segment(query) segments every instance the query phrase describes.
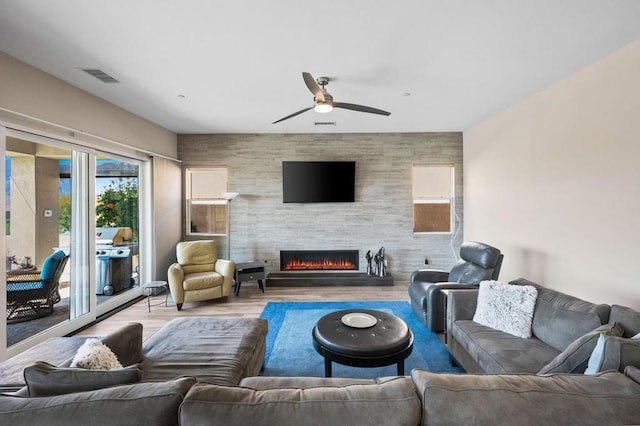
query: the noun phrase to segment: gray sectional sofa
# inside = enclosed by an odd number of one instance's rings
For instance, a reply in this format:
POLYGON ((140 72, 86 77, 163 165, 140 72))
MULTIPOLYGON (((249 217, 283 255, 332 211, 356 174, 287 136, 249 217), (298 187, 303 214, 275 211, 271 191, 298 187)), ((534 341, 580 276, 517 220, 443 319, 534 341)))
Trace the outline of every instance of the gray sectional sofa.
MULTIPOLYGON (((142 344, 139 325, 132 324, 103 340, 122 359, 131 364, 119 372, 123 384, 116 384, 93 372, 37 364, 24 370, 29 385, 15 394, 0 396, 0 424, 16 425, 197 425, 214 424, 237 425, 381 425, 475 425, 640 424, 640 369, 630 366, 622 372, 615 369, 594 375, 572 374, 436 374, 421 370, 412 370, 411 375, 370 380, 343 378, 274 377, 258 376, 262 363, 267 323, 260 319, 206 317, 174 320, 142 344)), ((634 327, 634 316, 624 316, 623 327, 634 327)), ((474 362, 479 366, 491 364, 480 360, 474 362)), ((543 357, 535 362, 546 362, 549 357, 543 357)))
MULTIPOLYGON (((533 314, 532 338, 525 339, 473 322, 479 290, 452 291, 448 294, 447 307, 447 347, 453 358, 469 373, 519 374, 556 373, 583 373, 600 333, 611 333, 627 339, 640 332, 640 312, 617 305, 594 304, 539 285, 525 279, 519 279, 509 283, 515 285, 529 285, 537 288, 538 294, 533 314)), ((608 345, 611 355, 608 359, 621 373, 627 364, 640 366, 640 341, 631 343, 617 340, 618 345, 608 345), (622 361, 612 352, 620 349, 620 344, 624 345, 622 361)))
POLYGON ((579 375, 488 375, 436 374, 414 369, 409 377, 395 377, 372 380, 353 379, 287 378, 256 377, 243 379, 237 387, 197 382, 195 378, 187 377, 157 382, 144 382, 47 397, 0 396, 0 424, 16 426, 61 425, 218 425, 351 425, 522 425, 577 425, 640 424, 640 370, 629 366, 626 375, 613 370, 593 376, 579 375))

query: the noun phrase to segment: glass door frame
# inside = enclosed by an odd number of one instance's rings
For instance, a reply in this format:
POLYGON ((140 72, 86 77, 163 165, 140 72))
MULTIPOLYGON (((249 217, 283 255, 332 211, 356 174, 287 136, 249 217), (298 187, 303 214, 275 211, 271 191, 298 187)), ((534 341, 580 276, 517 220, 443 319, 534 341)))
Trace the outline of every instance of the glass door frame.
MULTIPOLYGON (((96 314, 98 317, 105 314, 126 304, 143 295, 143 283, 149 281, 150 273, 149 262, 140 261, 148 258, 149 252, 149 240, 145 223, 150 221, 146 219, 149 211, 150 188, 148 184, 151 180, 149 179, 150 161, 143 161, 125 156, 101 150, 95 150, 92 161, 94 169, 92 176, 94 176, 93 184, 94 192, 93 199, 97 199, 97 194, 95 194, 95 181, 96 173, 95 166, 97 157, 107 157, 110 159, 136 164, 138 167, 138 222, 139 231, 138 240, 139 248, 138 246, 139 273, 138 278, 139 286, 115 295, 102 303, 96 305, 96 314)), ((93 214, 93 228, 91 232, 94 237, 93 242, 93 252, 96 252, 95 239, 95 208, 93 214)), ((97 283, 94 282, 93 291, 92 295, 95 295, 95 290, 97 283)), ((94 271, 97 266, 94 264, 94 271)), ((97 300, 93 297, 94 302, 97 300)))
MULTIPOLYGON (((85 190, 87 200, 95 200, 95 161, 98 155, 106 155, 112 158, 119 158, 129 162, 136 162, 139 166, 139 241, 139 281, 140 285, 111 301, 103 303, 99 308, 96 302, 96 273, 95 238, 96 218, 95 201, 83 203, 81 214, 85 223, 81 226, 85 233, 77 246, 83 247, 83 253, 76 253, 74 270, 80 271, 77 277, 85 276, 89 286, 83 290, 89 292, 88 311, 73 319, 66 320, 40 333, 26 339, 8 348, 6 346, 6 314, 0 318, 0 362, 21 352, 51 337, 66 335, 94 322, 101 315, 118 308, 134 300, 143 294, 143 284, 152 276, 153 252, 151 244, 152 239, 151 200, 151 160, 147 157, 135 158, 122 154, 97 149, 69 141, 55 135, 48 137, 37 131, 32 132, 20 126, 13 127, 5 122, 0 121, 0 149, 6 156, 6 144, 7 136, 67 149, 85 154, 87 159, 85 190)), ((6 312, 6 274, 0 274, 0 308, 6 312)), ((5 183, 6 171, 4 161, 0 167, 1 181, 5 183)), ((6 238, 0 238, 0 250, 7 251, 6 238)), ((0 209, 6 211, 5 196, 0 202, 0 209)))

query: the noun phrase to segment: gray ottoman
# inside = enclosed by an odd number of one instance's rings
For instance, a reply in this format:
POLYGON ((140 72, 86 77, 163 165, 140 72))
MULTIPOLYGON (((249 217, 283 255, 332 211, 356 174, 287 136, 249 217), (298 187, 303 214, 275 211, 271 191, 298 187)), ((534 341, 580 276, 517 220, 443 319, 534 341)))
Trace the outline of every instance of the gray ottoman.
POLYGON ((238 385, 243 378, 258 375, 263 365, 266 346, 267 320, 259 318, 215 317, 184 317, 173 320, 144 342, 142 367, 144 380, 167 380, 182 376, 192 376, 201 382, 223 385, 238 385))

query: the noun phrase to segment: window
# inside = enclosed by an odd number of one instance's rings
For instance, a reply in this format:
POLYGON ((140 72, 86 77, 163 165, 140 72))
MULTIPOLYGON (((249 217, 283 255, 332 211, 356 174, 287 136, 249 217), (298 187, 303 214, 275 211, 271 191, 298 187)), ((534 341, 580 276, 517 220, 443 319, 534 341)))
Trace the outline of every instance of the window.
POLYGON ((187 235, 227 235, 227 209, 228 201, 221 195, 227 191, 227 168, 199 168, 186 170, 186 213, 187 235))
POLYGON ((454 167, 449 165, 422 165, 413 167, 413 201, 414 233, 451 233, 454 225, 454 209, 453 205, 454 195, 454 167))

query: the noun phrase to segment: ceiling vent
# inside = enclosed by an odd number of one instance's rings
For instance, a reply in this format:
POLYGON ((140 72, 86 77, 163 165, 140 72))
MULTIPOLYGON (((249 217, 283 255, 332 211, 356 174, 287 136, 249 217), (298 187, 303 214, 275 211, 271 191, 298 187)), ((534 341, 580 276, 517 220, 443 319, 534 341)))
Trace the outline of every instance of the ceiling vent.
POLYGON ((81 69, 85 72, 105 83, 119 83, 119 81, 114 78, 103 71, 99 69, 81 69))
POLYGON ((317 122, 317 120, 314 124, 316 125, 314 126, 336 126, 336 122, 317 122))

